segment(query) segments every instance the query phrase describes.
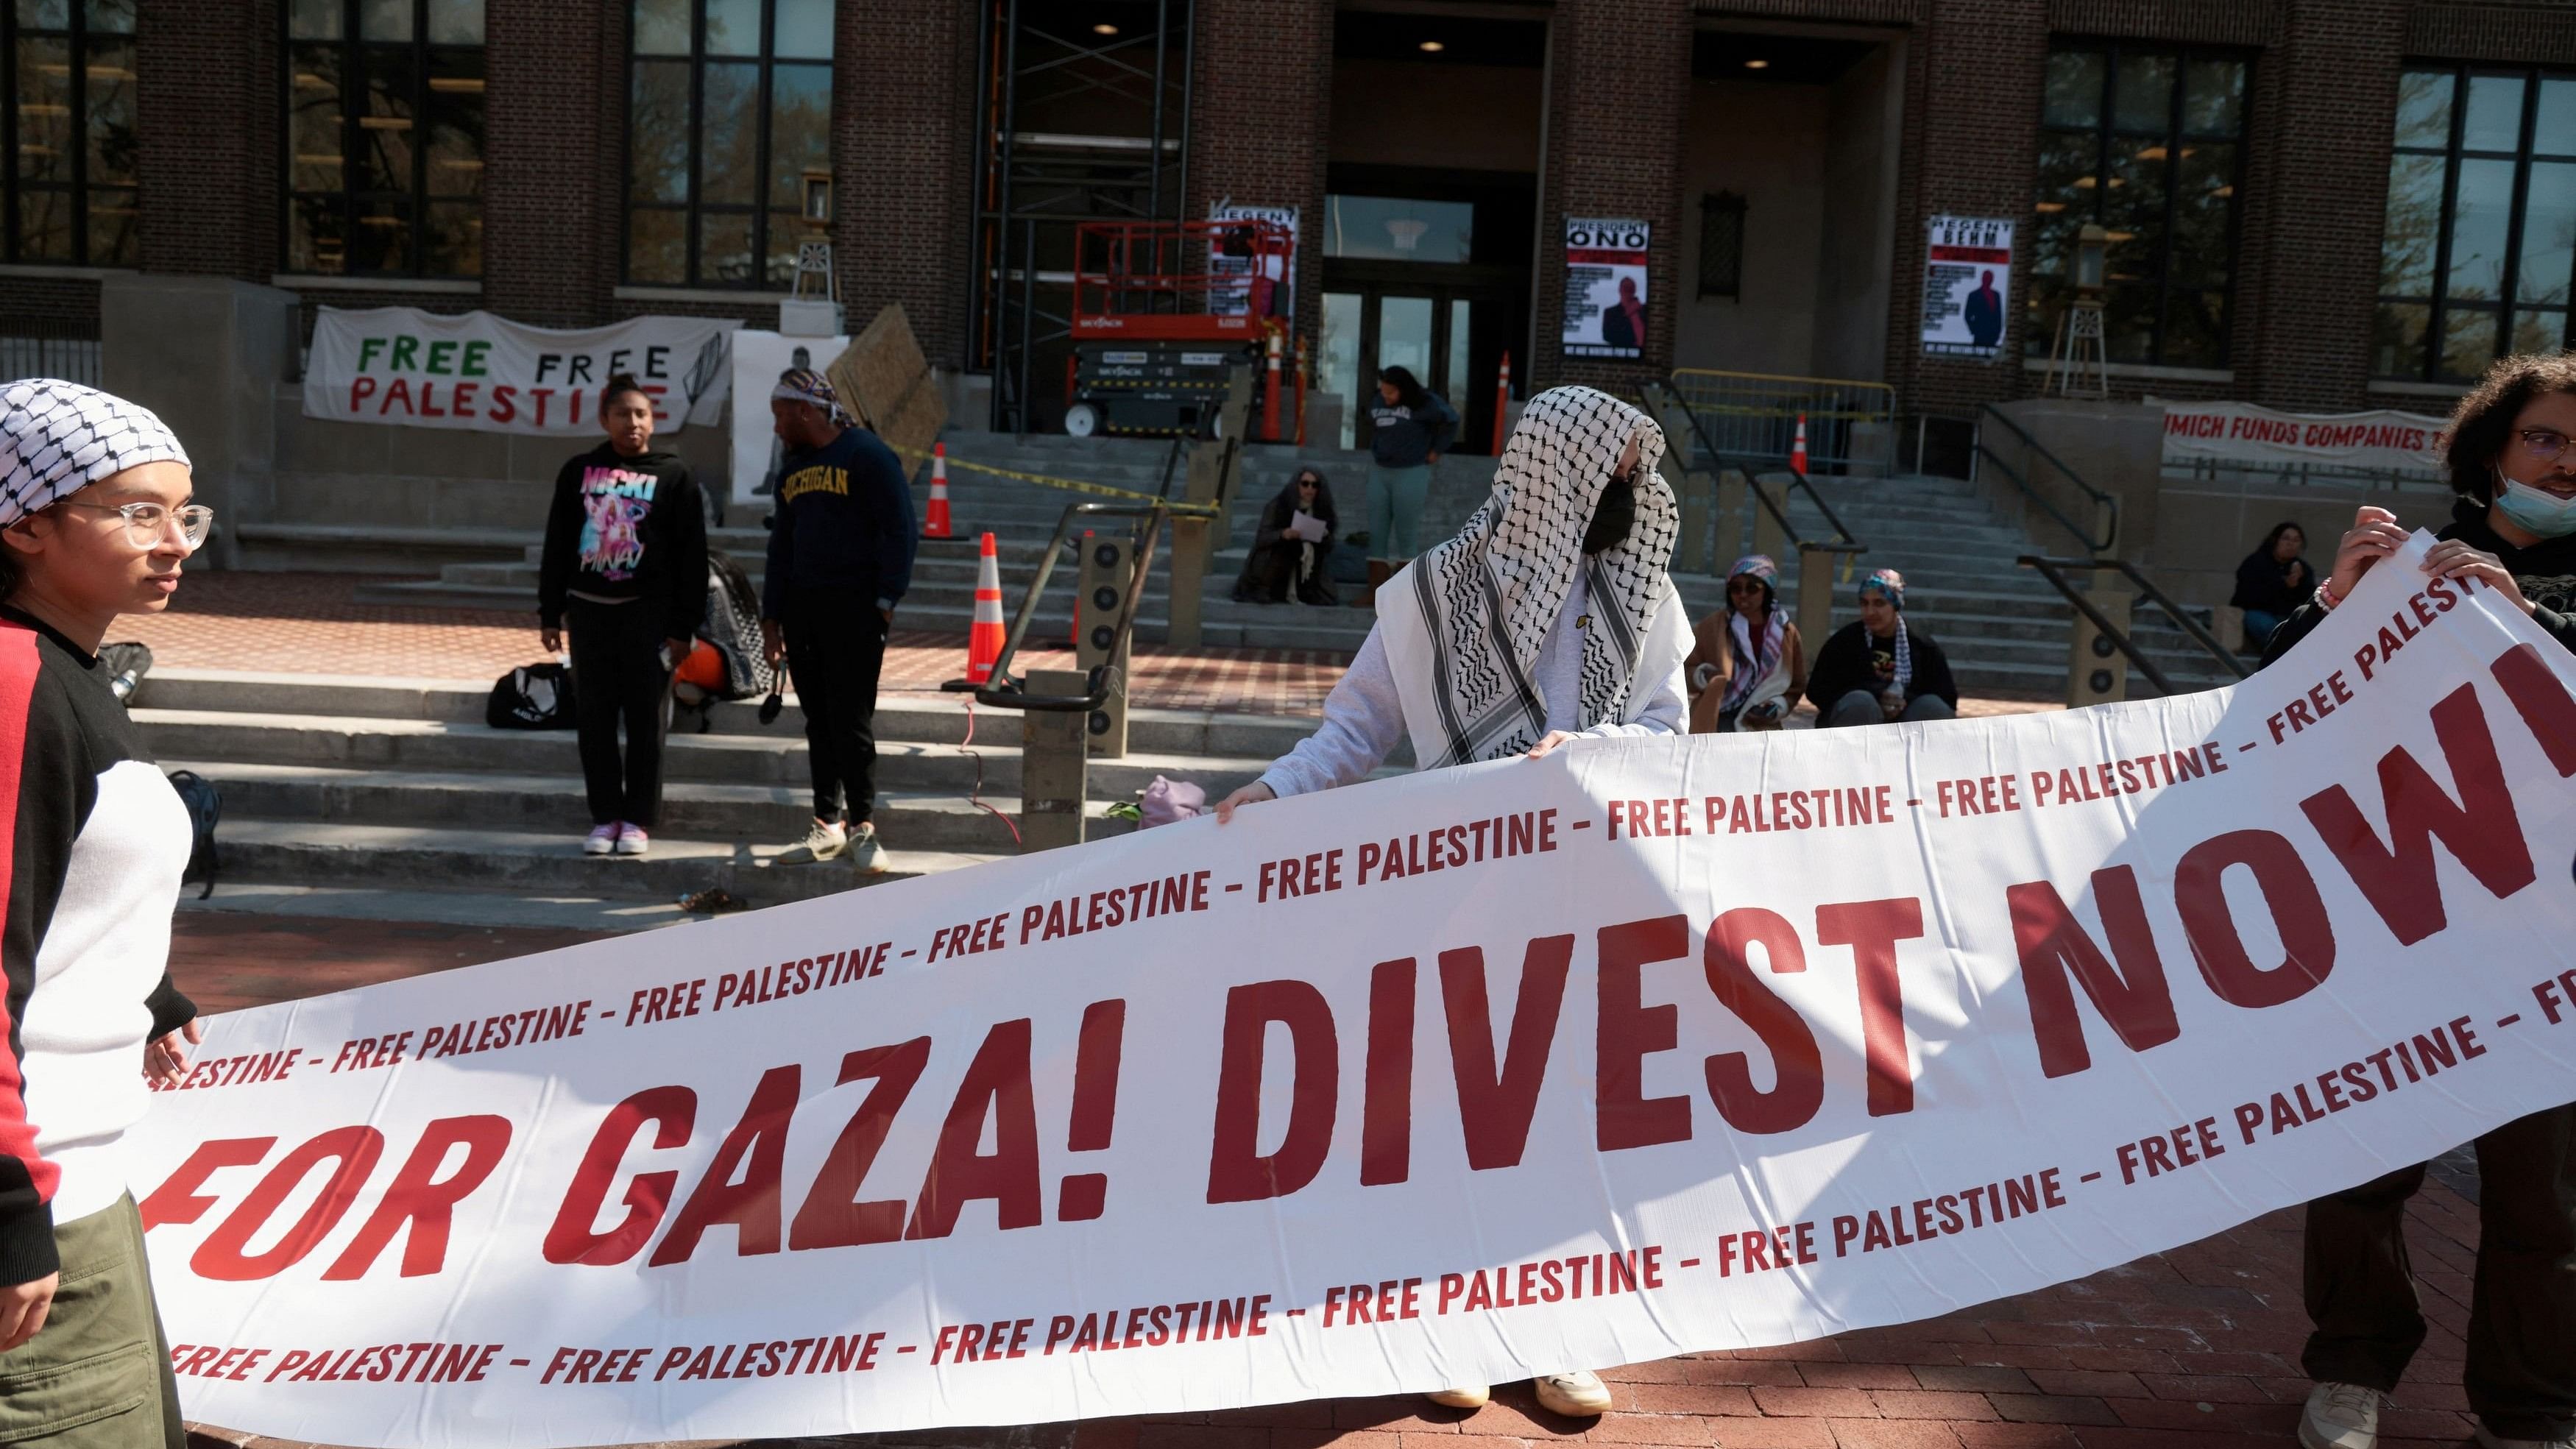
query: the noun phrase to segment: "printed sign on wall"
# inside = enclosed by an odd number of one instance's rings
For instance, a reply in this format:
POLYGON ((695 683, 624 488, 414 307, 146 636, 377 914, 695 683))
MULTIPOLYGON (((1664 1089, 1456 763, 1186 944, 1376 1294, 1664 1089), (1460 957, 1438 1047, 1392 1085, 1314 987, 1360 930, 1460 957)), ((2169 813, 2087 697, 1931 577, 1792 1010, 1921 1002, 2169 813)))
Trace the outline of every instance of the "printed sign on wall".
POLYGON ((1270 222, 1286 229, 1291 245, 1288 257, 1228 256, 1221 245, 1211 244, 1210 271, 1213 278, 1240 278, 1235 285, 1211 285, 1208 308, 1212 314, 1293 318, 1296 277, 1296 244, 1299 234, 1299 207, 1224 202, 1211 207, 1211 221, 1249 220, 1270 222))
POLYGON ((2010 315, 2014 222, 2009 219, 1977 218, 1943 215, 1929 219, 1920 345, 1926 355, 1991 360, 1999 356, 2010 315))
POLYGON ((1650 223, 1640 220, 1568 217, 1565 224, 1566 284, 1560 348, 1565 356, 1622 359, 1642 358, 1648 335, 1650 223))

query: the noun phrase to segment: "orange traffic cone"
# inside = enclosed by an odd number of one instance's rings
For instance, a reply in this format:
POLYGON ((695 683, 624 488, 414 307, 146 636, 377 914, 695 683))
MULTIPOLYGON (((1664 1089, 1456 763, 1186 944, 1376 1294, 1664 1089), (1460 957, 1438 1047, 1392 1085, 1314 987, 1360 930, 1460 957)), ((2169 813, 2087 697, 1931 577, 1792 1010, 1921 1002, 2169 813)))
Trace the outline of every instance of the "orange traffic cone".
POLYGON ((1809 460, 1807 438, 1807 416, 1801 412, 1798 416, 1790 461, 1791 470, 1800 477, 1807 477, 1809 470, 1809 460))
POLYGON ((994 535, 988 532, 981 535, 979 565, 970 635, 966 680, 979 684, 988 683, 1001 653, 1006 633, 1002 615, 1001 591, 994 535))
POLYGON ((945 539, 952 537, 952 527, 944 441, 934 445, 930 495, 922 536, 926 538, 945 539))

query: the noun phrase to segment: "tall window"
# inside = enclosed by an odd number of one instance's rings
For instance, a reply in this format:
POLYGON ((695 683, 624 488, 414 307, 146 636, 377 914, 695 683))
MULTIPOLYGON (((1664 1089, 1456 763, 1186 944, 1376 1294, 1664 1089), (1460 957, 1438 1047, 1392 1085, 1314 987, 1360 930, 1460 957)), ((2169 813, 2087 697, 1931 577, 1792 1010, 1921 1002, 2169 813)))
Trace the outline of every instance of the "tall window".
POLYGON ((2226 365, 2248 67, 2243 57, 2186 49, 2069 42, 2052 50, 2047 67, 2026 348, 2044 356, 2070 288, 2079 232, 2087 222, 2107 231, 2104 305, 2108 356, 2112 362, 2212 368, 2226 365))
POLYGON ((1728 191, 1702 196, 1698 278, 1698 295, 1702 298, 1740 298, 1747 209, 1746 198, 1728 191))
POLYGON ((829 169, 833 0, 633 0, 626 276, 635 283, 751 288, 791 286, 797 249, 803 173, 829 169))
POLYGON ((483 0, 287 0, 286 135, 288 187, 285 267, 293 273, 471 278, 481 275, 485 97, 483 0))
POLYGON ((5 236, 0 236, 0 257, 12 262, 131 266, 137 263, 137 143, 135 127, 135 0, 9 0, 0 15, 0 93, 6 93, 0 136, 11 161, 5 173, 5 236))
POLYGON ((2448 66, 2408 69, 2401 75, 2374 337, 2374 371, 2383 378, 2472 381, 2506 352, 2555 351, 2569 344, 2570 262, 2576 262, 2576 77, 2448 66))

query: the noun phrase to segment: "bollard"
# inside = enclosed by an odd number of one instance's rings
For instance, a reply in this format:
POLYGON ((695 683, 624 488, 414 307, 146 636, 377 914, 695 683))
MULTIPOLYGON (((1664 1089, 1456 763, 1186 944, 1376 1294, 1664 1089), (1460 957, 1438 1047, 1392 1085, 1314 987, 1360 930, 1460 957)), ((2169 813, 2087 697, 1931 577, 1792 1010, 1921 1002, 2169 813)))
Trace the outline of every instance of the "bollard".
POLYGON ((1746 553, 1744 515, 1748 502, 1746 475, 1742 471, 1729 468, 1719 473, 1716 480, 1715 556, 1718 568, 1729 567, 1732 561, 1746 553))
POLYGON ((1111 676, 1115 682, 1108 699, 1084 721, 1089 754, 1105 758, 1121 758, 1127 753, 1128 727, 1124 681, 1129 646, 1118 627, 1124 616, 1127 589, 1133 574, 1135 547, 1130 538, 1122 533, 1087 536, 1083 539, 1079 591, 1083 623, 1076 639, 1076 664, 1086 672, 1105 663, 1118 666, 1111 676))
POLYGON ((1775 496, 1773 489, 1760 479, 1748 479, 1749 487, 1758 497, 1752 499, 1752 516, 1753 552, 1766 556, 1777 562, 1785 561, 1788 544, 1788 535, 1780 515, 1785 512, 1785 497, 1775 496), (1782 505, 1778 511, 1764 505, 1764 499, 1782 505))
MULTIPOLYGON (((2125 700, 2130 662, 2111 637, 2080 611, 2073 611, 2067 682, 2067 701, 2069 708, 2125 700)), ((2131 630, 2133 596, 2110 582, 2108 571, 2097 571, 2094 586, 2087 592, 2087 599, 2124 633, 2131 630)))
MULTIPOLYGON (((1177 649, 1195 649, 1203 643, 1202 596, 1211 544, 1211 520, 1203 515, 1175 514, 1170 517, 1166 643, 1177 649)), ((1190 450, 1183 497, 1189 503, 1215 502, 1230 445, 1221 438, 1198 442, 1190 450)))
POLYGON ((1839 556, 1834 550, 1803 546, 1799 552, 1796 609, 1795 619, 1802 641, 1817 641, 1803 645, 1811 659, 1831 632, 1834 575, 1839 556))
MULTIPOLYGON (((1084 842, 1087 792, 1086 720, 1079 712, 1030 710, 1023 713, 1021 853, 1030 853, 1084 842)), ((1085 673, 1065 671, 1031 671, 1025 678, 1025 687, 1031 694, 1076 695, 1089 689, 1085 673)))

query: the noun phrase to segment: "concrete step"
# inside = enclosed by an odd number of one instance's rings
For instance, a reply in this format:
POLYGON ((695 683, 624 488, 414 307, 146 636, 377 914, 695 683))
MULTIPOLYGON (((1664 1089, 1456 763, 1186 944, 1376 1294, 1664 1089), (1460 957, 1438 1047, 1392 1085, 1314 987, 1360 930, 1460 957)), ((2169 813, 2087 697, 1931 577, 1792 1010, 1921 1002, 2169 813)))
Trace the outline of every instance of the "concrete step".
POLYGON ((582 854, 578 838, 561 831, 535 832, 226 817, 219 832, 223 880, 342 887, 375 886, 407 890, 482 890, 524 895, 667 902, 714 886, 756 907, 819 897, 905 877, 957 869, 1002 857, 1009 852, 894 851, 891 871, 866 877, 837 862, 781 866, 775 859, 785 847, 658 837, 645 857, 592 857, 582 854))
MULTIPOLYGON (((258 767, 359 771, 373 777, 386 774, 481 777, 492 791, 537 789, 527 781, 542 780, 549 792, 578 794, 581 776, 576 739, 571 731, 504 731, 452 722, 143 709, 133 712, 155 757, 205 762, 203 772, 222 785, 236 768, 255 778, 258 767)), ((708 786, 709 809, 731 809, 718 833, 776 831, 777 824, 750 824, 760 816, 740 814, 774 798, 794 803, 810 782, 805 746, 800 737, 712 733, 674 735, 665 742, 664 767, 667 789, 708 786), (762 793, 728 795, 716 786, 762 793)), ((885 740, 879 742, 876 778, 880 792, 964 793, 980 786, 985 799, 1014 808, 1021 786, 1021 753, 1017 743, 956 744, 885 740)), ((1137 754, 1089 762, 1088 780, 1094 800, 1131 799, 1158 775, 1197 781, 1217 794, 1257 775, 1280 750, 1269 755, 1137 754)), ((307 776, 315 789, 337 777, 307 776)))
MULTIPOLYGON (((169 762, 168 767, 193 769, 216 783, 224 795, 227 828, 236 817, 381 826, 467 827, 578 838, 592 826, 578 776, 357 769, 190 760, 169 762)), ((655 840, 794 841, 810 819, 810 794, 800 785, 738 785, 673 780, 666 785, 655 840)), ((988 785, 981 809, 965 795, 880 790, 873 819, 890 848, 1011 854, 1016 850, 1016 784, 999 798, 988 785)), ((1120 835, 1133 828, 1129 822, 1099 815, 1113 800, 1096 790, 1089 836, 1120 835)), ((1227 781, 1228 790, 1257 773, 1257 767, 1227 781)))
MULTIPOLYGON (((173 666, 156 669, 143 681, 134 702, 137 710, 197 711, 231 715, 358 717, 380 721, 444 722, 481 728, 489 685, 474 681, 191 669, 173 666)), ((1130 747, 1141 755, 1157 754, 1267 759, 1286 752, 1315 728, 1309 718, 1139 707, 1129 711, 1130 747)), ((904 692, 882 695, 874 719, 881 747, 888 742, 955 745, 966 739, 971 708, 964 696, 904 692)), ((756 702, 718 703, 709 712, 714 734, 751 736, 791 745, 802 744, 802 724, 789 695, 789 710, 773 725, 761 726, 756 702)), ((977 741, 998 746, 1016 746, 1019 735, 1018 717, 1010 711, 971 710, 977 741)), ((504 731, 518 740, 549 736, 504 731)))

